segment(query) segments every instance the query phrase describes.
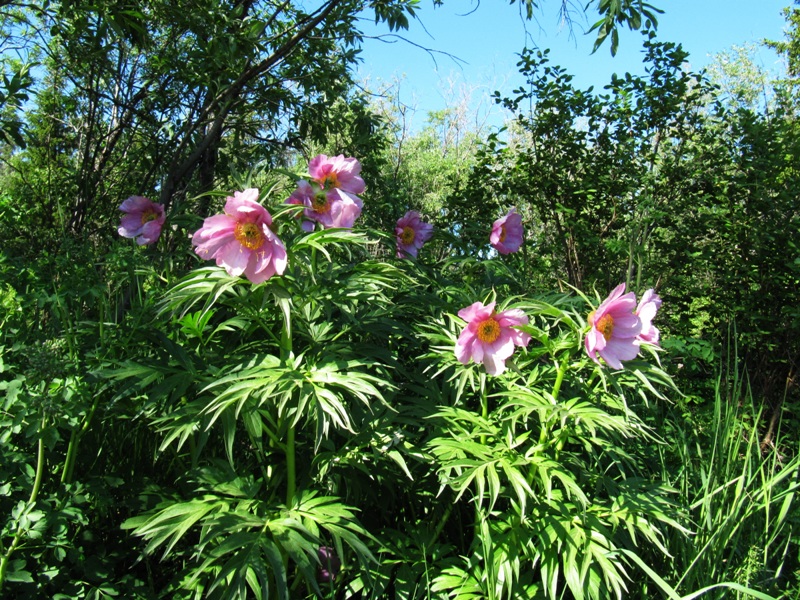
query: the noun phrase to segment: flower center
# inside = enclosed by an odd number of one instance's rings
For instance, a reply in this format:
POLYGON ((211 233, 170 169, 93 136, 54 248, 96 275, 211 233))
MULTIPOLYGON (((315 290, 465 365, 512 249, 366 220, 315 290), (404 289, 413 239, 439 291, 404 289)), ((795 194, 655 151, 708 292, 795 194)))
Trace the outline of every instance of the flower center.
MULTIPOLYGON (((610 340, 612 336, 614 327, 614 320, 610 314, 606 314, 595 322, 592 325, 602 334, 606 341, 610 340)), ((590 316, 590 320, 593 320, 594 312, 590 316)))
POLYGON ((321 187, 326 188, 338 188, 340 185, 338 180, 338 176, 336 172, 329 172, 321 178, 320 183, 321 187))
POLYGON ((330 202, 327 195, 324 191, 320 191, 312 196, 311 203, 313 211, 320 213, 326 213, 330 211, 330 202))
POLYGON ((141 222, 143 225, 149 222, 158 218, 157 212, 152 209, 146 209, 142 214, 141 218, 141 222))
POLYGON ((400 235, 400 239, 403 244, 408 245, 413 243, 416 234, 414 229, 410 226, 406 226, 400 235))
POLYGON ((504 242, 506 238, 507 233, 505 225, 502 225, 499 239, 500 243, 504 242))
POLYGON ((265 240, 264 235, 260 229, 255 223, 249 222, 236 224, 234 232, 235 239, 243 246, 251 250, 254 250, 262 246, 265 240))
POLYGON ((480 340, 485 343, 492 343, 497 340, 500 335, 501 331, 500 325, 493 317, 489 317, 478 325, 477 331, 477 335, 480 340))

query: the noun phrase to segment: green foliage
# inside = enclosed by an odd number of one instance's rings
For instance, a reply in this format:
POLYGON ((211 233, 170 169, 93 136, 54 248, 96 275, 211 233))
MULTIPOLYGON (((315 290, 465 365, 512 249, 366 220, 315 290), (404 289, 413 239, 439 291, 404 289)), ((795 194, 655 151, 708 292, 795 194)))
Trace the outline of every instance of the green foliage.
POLYGON ((714 60, 708 69, 711 80, 720 90, 720 99, 734 112, 740 109, 745 109, 759 113, 769 112, 775 108, 774 90, 771 89, 769 72, 762 66, 757 63, 757 55, 758 47, 754 44, 748 44, 741 46, 733 46, 730 50, 721 52, 715 55, 714 60))
MULTIPOLYGON (((345 96, 352 84, 350 69, 356 59, 361 35, 355 15, 369 7, 393 29, 407 27, 406 13, 413 16, 415 2, 348 2, 328 2, 309 12, 300 4, 238 3, 207 1, 201 9, 181 12, 168 3, 135 3, 127 7, 79 2, 49 4, 42 8, 20 7, 13 12, 16 29, 9 30, 31 56, 46 51, 27 120, 27 149, 11 156, 3 187, 17 197, 42 197, 40 228, 92 233, 110 218, 123 198, 134 194, 147 195, 168 206, 212 189, 216 180, 260 162, 286 165, 288 148, 298 147, 313 123, 316 140, 337 129, 326 109, 331 99, 345 96), (324 56, 326 69, 316 69, 324 56)), ((33 235, 32 223, 22 223, 26 237, 33 235)), ((22 82, 16 88, 32 87, 22 82)))
MULTIPOLYGON (((702 79, 681 69, 686 55, 679 46, 646 40, 645 45, 648 78, 631 77, 613 78, 607 96, 574 89, 571 76, 559 67, 549 65, 549 51, 523 51, 518 65, 528 84, 509 98, 495 98, 516 115, 505 135, 492 134, 478 157, 478 165, 471 175, 468 196, 456 206, 458 222, 478 225, 464 233, 485 232, 493 212, 482 211, 477 207, 515 205, 526 220, 528 245, 536 249, 537 261, 526 275, 531 281, 545 272, 550 276, 541 283, 549 287, 562 277, 572 286, 590 290, 595 285, 608 290, 621 280, 635 281, 638 286, 651 278, 646 266, 655 250, 649 240, 674 197, 666 182, 671 164, 662 158, 667 148, 682 147, 682 140, 696 129, 700 116, 700 104, 708 87, 702 79)), ((476 245, 485 247, 485 241, 474 240, 476 245)))
MULTIPOLYGON (((348 597, 445 598, 608 598, 664 591, 669 597, 727 588, 764 598, 757 562, 768 555, 770 570, 789 567, 796 467, 767 480, 748 474, 748 486, 766 480, 761 494, 739 492, 731 501, 744 522, 771 511, 761 526, 769 537, 748 537, 712 506, 743 479, 727 469, 701 486, 676 477, 672 464, 685 460, 669 443, 681 422, 659 420, 679 394, 651 351, 616 373, 591 361, 582 349, 587 317, 596 302, 579 295, 525 293, 522 277, 500 259, 380 260, 388 236, 366 230, 301 231, 288 207, 273 208, 274 227, 288 247, 289 268, 258 286, 215 267, 200 266, 177 279, 173 261, 144 249, 119 250, 106 257, 102 272, 116 283, 92 295, 68 292, 76 277, 89 278, 81 265, 54 263, 56 293, 42 298, 44 344, 39 352, 15 349, 9 354, 3 417, 10 423, 1 447, 9 475, 2 550, 4 590, 17 597, 129 595, 138 598, 348 597), (488 377, 482 365, 458 363, 452 350, 464 323, 453 313, 482 297, 505 299, 497 309, 518 308, 528 316, 529 347, 518 349, 502 376, 488 377), (733 533, 749 548, 745 563, 719 573, 698 568, 710 545, 724 553, 733 533), (333 581, 320 580, 321 547, 329 548, 343 564, 333 581), (71 316, 87 311, 89 299, 101 299, 103 320, 86 322, 71 316), (692 576, 651 565, 665 564, 680 550, 692 576), (80 568, 98 535, 105 541, 97 562, 80 568), (699 518, 709 525, 709 535, 700 544, 699 518), (706 494, 708 509, 689 492, 706 494)), ((22 328, 43 287, 32 271, 29 289, 4 282, 4 322, 22 328)), ((742 453, 736 445, 727 460, 742 453)), ((723 554, 730 565, 738 555, 723 554)))
POLYGON ((611 36, 610 50, 612 55, 616 54, 619 43, 618 25, 624 25, 633 30, 642 30, 646 31, 655 30, 658 24, 656 15, 664 12, 655 6, 642 0, 599 0, 598 9, 603 18, 595 23, 589 31, 597 30, 598 32, 594 47, 595 52, 609 36, 611 36))
POLYGON ((3 54, 0 58, 2 66, 3 88, 0 88, 0 137, 4 139, 6 144, 19 146, 24 148, 25 142, 22 134, 24 125, 17 113, 25 102, 29 101, 28 89, 33 85, 33 80, 30 74, 31 68, 36 66, 35 64, 23 63, 16 61, 11 61, 3 54), (10 73, 6 73, 6 65, 8 64, 10 73))
MULTIPOLYGON (((2 150, 0 294, 0 588, 8 598, 489 598, 790 597, 797 589, 798 459, 793 378, 797 351, 796 124, 791 92, 777 91, 770 114, 722 108, 704 76, 683 70, 684 50, 646 36, 647 77, 616 77, 603 95, 577 89, 545 53, 524 52, 519 63, 527 84, 502 101, 516 120, 476 152, 481 133, 466 126, 457 109, 430 115, 428 128, 392 147, 393 121, 376 116, 365 95, 350 91, 348 69, 358 52, 357 12, 365 7, 392 30, 407 27, 419 8, 416 2, 329 2, 310 12, 297 5, 209 2, 184 15, 161 3, 109 5, 79 2, 11 7, 16 37, 38 30, 46 47, 39 82, 16 81, 16 103, 29 88, 37 93, 22 125, 27 147, 2 150), (257 286, 189 253, 188 236, 233 188, 259 187, 289 257, 286 271, 257 286), (301 152, 363 156, 366 229, 302 231, 286 199, 301 152), (588 316, 604 293, 622 281, 639 293, 657 281, 664 303, 659 315, 663 351, 646 344, 619 372, 590 360, 583 348, 588 316), (489 376, 482 364, 460 364, 452 350, 465 324, 456 313, 481 299, 524 312, 529 344, 516 348, 502 375, 489 376), (110 242, 120 197, 157 191, 170 207, 162 241, 148 248, 110 242), (415 261, 394 258, 393 221, 410 207, 424 212, 438 229, 415 261), (497 255, 486 243, 492 221, 514 204, 525 219, 526 243, 518 254, 497 255), (743 354, 718 378, 719 363, 734 346, 743 354)), ((599 44, 620 26, 650 30, 656 9, 640 2, 600 2, 599 44)))
MULTIPOLYGON (((442 409, 432 416, 440 420, 439 433, 428 442, 442 483, 452 488, 457 500, 467 494, 475 511, 475 536, 467 563, 447 568, 435 581, 433 590, 450 591, 449 597, 522 597, 535 592, 549 598, 559 597, 565 588, 576 598, 610 598, 628 590, 629 566, 619 548, 636 546, 641 539, 666 553, 662 524, 687 533, 669 487, 648 481, 648 475, 626 450, 636 439, 653 440, 652 434, 632 410, 637 403, 635 372, 606 377, 578 349, 584 321, 566 298, 517 304, 532 320, 528 330, 540 346, 515 361, 515 376, 501 383, 481 378, 464 387, 457 403, 474 403, 442 409), (492 394, 490 383, 500 388, 492 394)), ((443 350, 441 358, 452 364, 452 360, 443 350)))
MULTIPOLYGON (((792 294, 797 285, 796 242, 800 225, 793 197, 797 127, 784 94, 768 115, 732 105, 728 110, 714 100, 716 92, 703 75, 683 70, 686 53, 678 46, 645 40, 647 77, 615 77, 604 95, 573 89, 568 73, 550 65, 547 51, 523 52, 519 66, 528 83, 511 97, 496 99, 516 115, 505 134, 492 134, 478 156, 464 201, 455 195, 452 202, 460 233, 472 242, 472 249, 486 248, 485 230, 506 205, 516 205, 525 220, 527 244, 537 252, 521 256, 528 267, 524 280, 550 288, 562 280, 579 289, 609 289, 622 279, 643 288, 643 282, 658 282, 660 293, 669 300, 665 315, 666 331, 710 343, 718 353, 730 322, 735 321, 741 333, 736 341, 769 405, 782 403, 782 382, 793 373, 797 322, 792 294), (769 314, 762 309, 766 305, 776 307, 769 314), (493 212, 478 209, 492 205, 493 212)), ((682 360, 673 365, 688 391, 697 364, 681 371, 682 360)))
POLYGON ((366 563, 374 559, 360 538, 369 535, 358 525, 351 510, 333 497, 318 497, 312 492, 304 493, 289 507, 273 506, 259 498, 260 486, 251 479, 233 478, 223 470, 206 469, 198 475, 203 485, 195 491, 203 495, 186 502, 169 502, 157 507, 149 514, 130 519, 121 526, 148 540, 145 552, 150 553, 163 548, 163 560, 172 557, 177 543, 198 524, 203 531, 191 553, 205 557, 201 565, 182 579, 172 597, 185 597, 179 589, 202 593, 205 598, 248 598, 250 593, 258 597, 268 597, 270 589, 275 590, 278 598, 286 599, 296 584, 288 580, 282 557, 290 556, 309 586, 318 593, 322 593, 315 577, 315 571, 318 566, 317 550, 322 543, 321 530, 330 535, 340 556, 343 540, 356 554, 360 563, 366 563))
MULTIPOLYGON (((671 567, 677 582, 674 587, 687 591, 725 580, 777 594, 796 584, 796 559, 786 545, 797 525, 796 497, 799 483, 800 459, 792 439, 779 426, 768 443, 761 443, 758 425, 762 410, 754 401, 752 393, 735 372, 719 382, 710 414, 702 413, 669 420, 676 429, 670 436, 675 440, 671 452, 665 454, 665 470, 682 496, 682 502, 689 510, 692 535, 677 537, 669 543, 675 557, 671 567), (728 378, 732 383, 723 385, 728 378)), ((727 597, 725 591, 718 591, 708 597, 727 597)), ((738 370, 739 365, 734 362, 731 367, 738 370)))

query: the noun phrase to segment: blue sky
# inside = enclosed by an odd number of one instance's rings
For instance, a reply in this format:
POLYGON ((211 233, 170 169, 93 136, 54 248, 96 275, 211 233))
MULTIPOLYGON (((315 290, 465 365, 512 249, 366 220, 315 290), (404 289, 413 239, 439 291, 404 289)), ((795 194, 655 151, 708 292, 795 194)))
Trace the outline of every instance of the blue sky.
MULTIPOLYGON (((427 111, 444 109, 460 89, 470 89, 475 103, 496 89, 508 94, 520 82, 515 65, 518 52, 526 45, 551 49, 551 63, 560 65, 573 75, 575 87, 600 89, 609 82, 612 73, 642 73, 641 33, 622 31, 617 57, 611 57, 608 42, 592 55, 594 33, 585 35, 590 25, 580 9, 585 0, 571 0, 575 7, 572 37, 567 26, 559 22, 560 0, 542 0, 534 22, 523 22, 519 15, 519 6, 504 0, 446 0, 443 7, 434 10, 429 0, 423 0, 418 21, 412 21, 409 31, 399 33, 407 42, 392 36, 365 40, 359 73, 373 90, 381 83, 402 77, 400 92, 402 101, 416 109, 415 127, 422 126, 427 111), (435 59, 418 45, 436 51, 435 59), (448 53, 458 57, 458 61, 437 52, 448 53)), ((785 21, 780 11, 792 0, 651 0, 665 12, 659 17, 658 40, 680 42, 690 54, 688 61, 694 71, 705 67, 716 53, 730 49, 734 45, 758 42, 764 38, 781 39, 785 21)), ((764 49, 759 58, 764 67, 777 69, 776 54, 764 49)), ((368 34, 385 33, 386 27, 370 26, 365 29, 368 34)), ((483 110, 498 111, 489 102, 484 100, 483 110)))

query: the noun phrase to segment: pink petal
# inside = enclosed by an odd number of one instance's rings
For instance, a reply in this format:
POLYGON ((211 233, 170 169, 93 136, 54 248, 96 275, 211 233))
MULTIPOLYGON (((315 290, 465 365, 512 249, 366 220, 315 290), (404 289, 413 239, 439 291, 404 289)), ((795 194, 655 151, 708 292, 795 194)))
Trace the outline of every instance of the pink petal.
POLYGON ((120 205, 119 210, 129 213, 136 212, 141 213, 152 206, 153 204, 148 198, 141 196, 132 196, 128 198, 120 205))
POLYGON ((512 337, 507 329, 501 329, 500 334, 496 340, 490 344, 484 343, 484 349, 485 353, 495 355, 504 360, 510 357, 514 352, 515 346, 512 337))
POLYGON ((225 268, 229 275, 236 277, 240 276, 248 266, 251 250, 244 247, 234 239, 226 245, 222 247, 215 253, 216 259, 216 264, 225 268))
POLYGON ((142 213, 134 213, 132 214, 124 214, 120 220, 120 224, 121 228, 126 230, 130 235, 130 237, 137 235, 142 226, 142 213))
POLYGON ((455 354, 457 359, 463 364, 467 364, 471 358, 471 351, 470 351, 472 343, 475 338, 474 334, 465 328, 460 334, 455 347, 455 354))
POLYGON ((162 223, 156 220, 146 223, 142 228, 141 236, 137 242, 141 245, 148 244, 156 242, 160 236, 162 227, 162 223))
POLYGON ((360 199, 339 189, 332 189, 328 194, 328 198, 334 198, 331 204, 330 215, 331 227, 344 228, 352 228, 355 221, 360 215, 363 203, 360 199))
POLYGON ((478 301, 458 312, 458 316, 469 323, 473 322, 477 319, 484 320, 493 312, 496 302, 494 301, 485 306, 484 306, 482 302, 478 301))
POLYGON ((634 359, 639 354, 639 345, 630 339, 621 340, 613 338, 607 342, 605 349, 600 350, 600 354, 607 363, 614 368, 619 369, 623 368, 621 361, 626 361, 634 359))
POLYGON ((258 203, 258 190, 255 188, 249 188, 241 192, 235 192, 233 197, 228 197, 225 204, 224 212, 238 221, 253 222, 265 222, 270 226, 272 222, 271 217, 267 211, 262 205, 258 203))
POLYGON ((342 154, 331 159, 331 171, 336 173, 340 189, 353 194, 359 194, 363 192, 365 188, 365 184, 362 178, 358 176, 361 170, 361 166, 358 160, 354 158, 345 158, 342 154))
POLYGON ((495 317, 501 327, 507 327, 519 325, 525 325, 529 323, 529 319, 521 309, 510 309, 499 313, 495 317))
POLYGON ((476 336, 471 339, 469 348, 470 354, 473 360, 477 363, 482 362, 486 353, 486 347, 484 343, 480 341, 480 339, 476 336))
POLYGON ((232 243, 239 243, 235 240, 233 227, 230 229, 221 231, 210 237, 202 235, 202 230, 195 233, 192 242, 195 246, 195 252, 202 258, 207 260, 215 257, 221 249, 232 243))
POLYGON ((266 282, 271 277, 276 274, 276 269, 273 262, 269 261, 259 269, 260 268, 255 268, 256 260, 251 255, 251 259, 244 273, 248 280, 255 284, 266 282))
POLYGON ((593 328, 585 335, 585 346, 587 352, 592 359, 596 361, 596 352, 604 349, 606 345, 605 337, 600 332, 593 328))
POLYGON ((482 361, 488 374, 493 375, 501 375, 505 370, 505 360, 496 355, 486 354, 482 361))
POLYGON ((323 178, 327 175, 328 171, 323 169, 323 166, 329 164, 328 158, 325 154, 320 154, 313 158, 309 163, 309 175, 314 179, 318 180, 323 178))
POLYGON ((531 340, 531 335, 526 332, 521 331, 517 330, 511 330, 512 339, 515 345, 523 347, 527 347, 527 346, 531 340))
POLYGON ((204 243, 213 238, 220 236, 232 236, 236 227, 237 221, 229 215, 222 214, 205 218, 202 228, 195 232, 192 238, 192 245, 198 245, 204 243))

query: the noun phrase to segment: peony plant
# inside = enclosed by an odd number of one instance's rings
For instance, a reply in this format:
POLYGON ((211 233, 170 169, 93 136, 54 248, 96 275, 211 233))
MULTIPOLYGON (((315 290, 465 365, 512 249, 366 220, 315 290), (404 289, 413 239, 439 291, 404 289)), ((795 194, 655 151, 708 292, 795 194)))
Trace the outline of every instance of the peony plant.
POLYGON ((308 170, 310 182, 304 179, 299 181, 296 189, 285 203, 304 206, 303 215, 305 219, 302 224, 304 231, 312 231, 316 222, 324 228, 352 228, 355 221, 360 215, 364 202, 356 195, 364 192, 365 184, 360 176, 361 164, 354 158, 346 158, 342 155, 330 158, 322 153, 310 161, 308 170))
POLYGON ((395 232, 397 247, 397 258, 412 257, 416 258, 419 251, 425 242, 431 239, 433 232, 433 225, 421 221, 421 216, 417 211, 409 210, 406 214, 397 221, 395 232))
POLYGON ((458 312, 459 317, 466 321, 466 325, 459 336, 455 348, 456 357, 463 365, 472 361, 483 364, 488 374, 499 375, 505 371, 505 362, 513 353, 517 346, 526 347, 531 339, 529 334, 515 327, 528 324, 528 317, 519 309, 511 309, 499 312, 495 311, 496 302, 492 301, 487 306, 480 302, 476 302, 458 312))
POLYGON ((516 211, 515 207, 512 207, 507 214, 496 220, 493 224, 490 236, 490 244, 501 254, 508 254, 516 252, 520 249, 524 239, 524 230, 521 216, 516 211))
MULTIPOLYGON (((588 317, 588 332, 574 297, 560 296, 550 304, 536 299, 518 299, 512 307, 472 300, 474 281, 452 256, 441 274, 373 256, 367 237, 351 231, 311 231, 352 227, 360 212, 364 185, 356 159, 318 155, 286 203, 300 205, 304 231, 287 238, 289 253, 255 187, 228 196, 223 214, 208 217, 191 239, 196 253, 226 269, 198 269, 166 294, 161 311, 173 313, 181 327, 168 342, 183 349, 168 356, 169 365, 129 366, 125 373, 161 381, 173 404, 155 425, 179 456, 191 444, 192 460, 202 468, 187 473, 187 498, 173 496, 123 525, 147 541, 148 554, 165 547, 165 556, 185 569, 175 586, 248 590, 258 595, 268 588, 287 598, 305 586, 308 596, 347 595, 353 589, 381 596, 389 586, 414 588, 449 597, 452 590, 468 590, 473 597, 582 597, 593 600, 623 596, 630 585, 625 550, 662 538, 660 519, 672 526, 677 522, 664 490, 622 460, 627 440, 643 435, 645 424, 637 417, 634 391, 643 390, 640 377, 663 376, 641 364, 622 369, 644 343, 658 343, 658 330, 651 324, 662 300, 649 289, 640 302, 620 284, 588 317), (229 278, 243 275, 256 284, 284 274, 257 290, 229 278), (328 245, 346 246, 346 252, 327 252, 328 245), (330 262, 323 267, 316 259, 319 250, 330 262), (199 535, 199 547, 185 540, 199 535), (603 363, 619 371, 605 374, 603 363)), ((411 209, 395 225, 397 256, 415 257, 434 229, 411 209)), ((521 218, 513 208, 493 226, 492 243, 500 255, 520 250, 523 237, 521 218)), ((506 292, 521 292, 512 280, 498 284, 506 292)))
POLYGON ((640 318, 642 325, 638 338, 641 341, 655 345, 659 344, 660 332, 652 323, 655 316, 662 303, 661 298, 657 295, 653 289, 648 289, 643 295, 637 308, 635 314, 640 318))
POLYGON ((287 255, 284 245, 272 229, 272 218, 268 211, 258 202, 259 192, 253 187, 240 192, 235 192, 233 196, 227 198, 223 214, 206 218, 201 229, 194 233, 192 240, 196 253, 203 259, 215 259, 218 266, 223 266, 229 275, 237 277, 243 274, 253 283, 262 283, 274 275, 282 275, 286 267, 287 255))
POLYGON ((131 196, 122 203, 119 208, 124 213, 118 231, 119 235, 128 238, 134 238, 139 245, 147 245, 155 243, 159 238, 166 218, 163 204, 155 203, 143 196, 131 196))

